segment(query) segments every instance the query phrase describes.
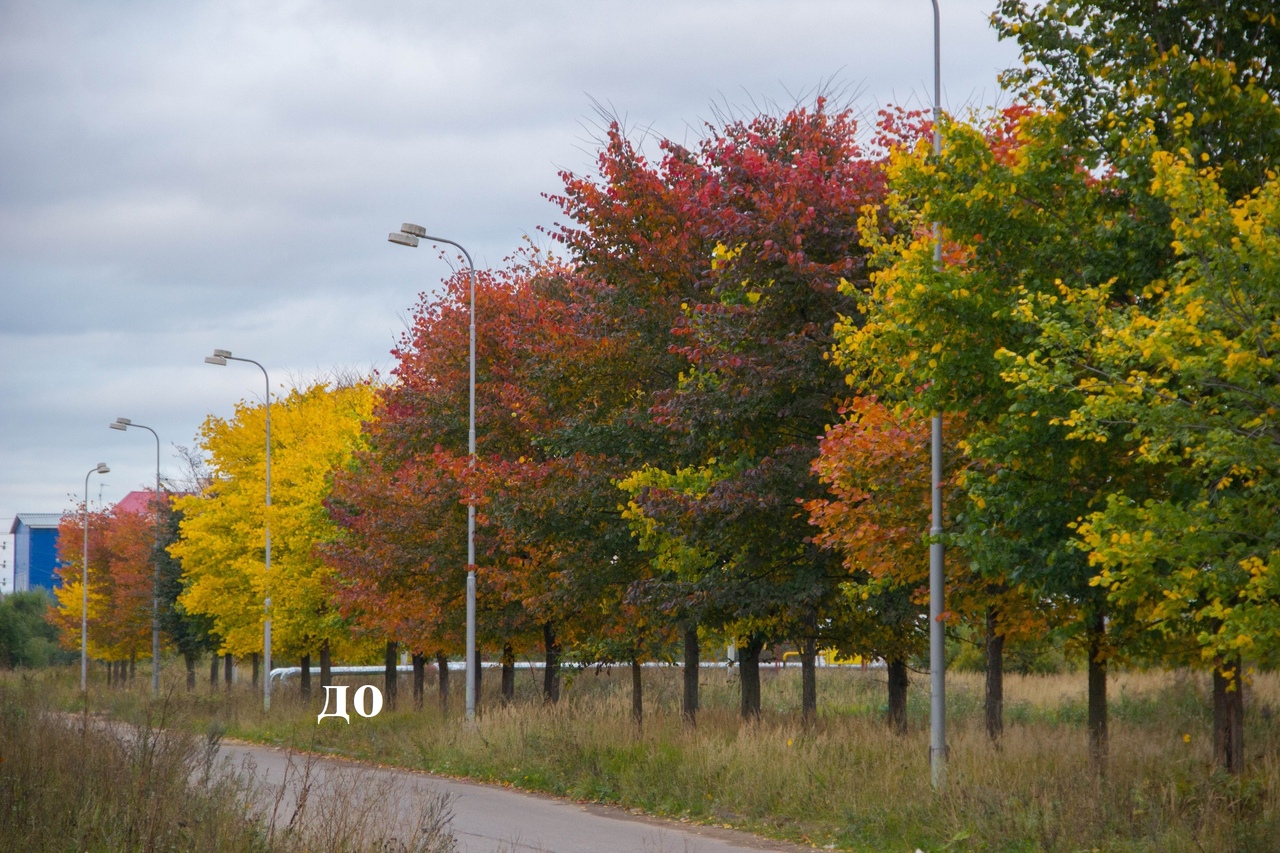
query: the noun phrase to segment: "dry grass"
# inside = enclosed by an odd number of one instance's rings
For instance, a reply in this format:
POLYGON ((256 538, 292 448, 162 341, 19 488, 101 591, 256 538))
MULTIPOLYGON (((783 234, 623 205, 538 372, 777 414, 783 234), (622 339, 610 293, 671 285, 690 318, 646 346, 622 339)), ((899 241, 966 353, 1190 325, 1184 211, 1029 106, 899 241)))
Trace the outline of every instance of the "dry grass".
MULTIPOLYGON (((1272 716, 1280 704, 1280 677, 1259 674, 1246 694, 1248 769, 1241 779, 1223 777, 1212 767, 1207 677, 1187 673, 1123 672, 1110 682, 1111 746, 1106 775, 1099 777, 1089 766, 1084 729, 1086 684, 1082 674, 1006 678, 1006 736, 994 746, 982 731, 981 676, 958 674, 949 677, 949 779, 944 794, 930 792, 927 753, 927 679, 918 676, 909 699, 910 735, 891 736, 883 725, 884 673, 837 669, 819 670, 820 721, 809 730, 799 724, 799 678, 796 670, 764 671, 764 715, 748 725, 737 717, 737 685, 732 673, 704 670, 703 708, 696 729, 685 728, 678 713, 679 670, 645 671, 647 714, 642 732, 630 724, 629 680, 625 673, 578 672, 558 707, 542 707, 535 674, 520 672, 516 705, 504 709, 497 703, 495 678, 487 679, 481 717, 473 728, 464 726, 457 703, 443 716, 429 691, 425 710, 411 710, 402 682, 401 709, 372 719, 316 722, 322 698, 303 704, 294 689, 277 693, 270 716, 262 714, 259 697, 247 690, 190 697, 185 711, 193 728, 217 719, 237 736, 505 783, 577 798, 622 804, 657 814, 748 828, 781 837, 849 850, 1186 851, 1276 850, 1280 834, 1280 740, 1272 716)), ((95 700, 126 716, 140 714, 146 703, 140 693, 102 692, 95 700)))
POLYGON ((168 703, 142 704, 142 716, 130 726, 87 713, 67 713, 50 706, 47 680, 8 676, 0 681, 0 850, 27 853, 101 851, 182 851, 186 853, 297 853, 304 850, 319 853, 448 853, 455 849, 444 799, 427 799, 424 812, 407 830, 387 825, 386 812, 402 813, 394 786, 372 787, 355 771, 326 778, 312 775, 307 761, 279 784, 267 787, 248 767, 232 767, 218 759, 219 729, 214 725, 201 737, 174 725, 168 703))

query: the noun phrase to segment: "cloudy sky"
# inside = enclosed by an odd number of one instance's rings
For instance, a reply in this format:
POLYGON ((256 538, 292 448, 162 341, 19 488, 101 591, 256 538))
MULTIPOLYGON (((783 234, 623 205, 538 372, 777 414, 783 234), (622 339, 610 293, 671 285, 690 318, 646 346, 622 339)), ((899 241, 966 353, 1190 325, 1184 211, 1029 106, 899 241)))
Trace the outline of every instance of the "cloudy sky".
MULTIPOLYGON (((450 269, 429 246, 413 251, 386 243, 386 234, 408 220, 467 245, 479 265, 497 265, 527 238, 542 244, 558 213, 541 196, 560 189, 559 170, 590 171, 600 120, 596 105, 658 135, 691 141, 719 106, 747 114, 764 104, 789 105, 823 87, 871 113, 884 104, 930 105, 933 27, 929 0, 576 0, 475 0, 471 3, 290 0, 271 2, 0 0, 0 498, 0 525, 6 533, 15 512, 58 512, 72 507, 83 492, 85 472, 103 460, 112 473, 90 479, 90 499, 111 502, 154 479, 155 444, 149 433, 106 428, 119 415, 153 427, 160 434, 162 474, 179 475, 173 445, 191 445, 207 414, 229 415, 237 399, 263 397, 263 378, 252 365, 208 366, 202 361, 216 346, 264 363, 277 389, 334 369, 388 369, 388 353, 420 291, 433 289, 450 269)), ((999 101, 996 73, 1017 60, 1013 45, 997 42, 987 22, 995 0, 942 0, 944 106, 952 111, 999 101)), ((12 566, 12 542, 0 558, 12 566)))

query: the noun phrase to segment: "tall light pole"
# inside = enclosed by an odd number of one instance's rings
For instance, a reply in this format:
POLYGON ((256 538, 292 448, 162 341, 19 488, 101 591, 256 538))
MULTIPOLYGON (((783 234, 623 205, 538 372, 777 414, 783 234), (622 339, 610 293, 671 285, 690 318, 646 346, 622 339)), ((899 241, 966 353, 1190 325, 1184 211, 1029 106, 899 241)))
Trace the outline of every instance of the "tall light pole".
POLYGON ((230 351, 215 348, 213 355, 203 358, 206 363, 225 367, 228 361, 237 361, 256 365, 263 373, 266 387, 265 410, 266 453, 265 458, 265 500, 266 512, 264 516, 265 549, 264 578, 265 593, 264 598, 263 667, 263 710, 270 710, 271 686, 271 547, 270 522, 271 492, 270 384, 266 368, 255 360, 233 356, 230 351))
POLYGON ((99 463, 86 474, 85 481, 83 516, 84 537, 82 555, 82 596, 81 645, 81 693, 87 693, 87 623, 88 589, 89 535, 88 508, 89 501, 88 486, 89 476, 94 473, 104 474, 109 473, 110 469, 105 463, 99 463))
MULTIPOLYGON (((469 401, 468 448, 471 469, 476 465, 475 393, 476 365, 475 269, 470 255, 462 245, 452 240, 427 235, 423 226, 404 222, 400 231, 389 234, 389 242, 416 248, 420 239, 454 246, 463 253, 469 267, 470 301, 469 354, 469 401)), ((467 537, 468 555, 466 601, 466 622, 465 717, 467 721, 473 720, 475 713, 475 675, 478 664, 476 656, 476 588, 474 531, 475 527, 475 506, 469 501, 468 506, 467 537)))
POLYGON ((160 631, 159 608, 161 523, 160 508, 160 440, 155 430, 147 426, 133 423, 130 419, 121 417, 109 424, 109 428, 125 432, 130 426, 150 431, 155 439, 156 447, 156 482, 154 496, 155 541, 153 553, 152 654, 153 662, 152 685, 153 696, 159 696, 160 680, 160 631))
MULTIPOLYGON (((946 765, 945 710, 945 650, 943 616, 945 609, 945 593, 942 499, 943 460, 942 445, 942 418, 938 411, 932 416, 931 435, 932 522, 930 532, 930 594, 929 598, 931 707, 930 712, 930 756, 931 784, 936 791, 945 787, 946 765)), ((940 57, 940 14, 938 0, 932 0, 934 28, 934 77, 933 144, 935 157, 941 154, 940 57)), ((942 263, 940 223, 934 221, 934 270, 941 270, 942 263)))

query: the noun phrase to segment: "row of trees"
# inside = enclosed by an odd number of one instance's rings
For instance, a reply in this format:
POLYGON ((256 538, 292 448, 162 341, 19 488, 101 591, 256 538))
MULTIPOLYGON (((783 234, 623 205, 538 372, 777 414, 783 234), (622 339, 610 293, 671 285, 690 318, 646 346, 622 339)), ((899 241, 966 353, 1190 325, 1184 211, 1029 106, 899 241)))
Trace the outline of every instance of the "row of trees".
POLYGON ((467 458, 467 277, 457 275, 417 305, 390 382, 323 385, 293 392, 273 409, 272 577, 262 569, 262 408, 244 403, 230 421, 209 420, 200 437, 216 478, 205 494, 180 500, 181 608, 207 616, 224 650, 247 655, 259 645, 262 601, 270 593, 278 647, 294 657, 368 654, 374 646, 442 659, 462 646, 466 504, 477 506, 480 645, 503 661, 503 695, 511 696, 515 658, 538 646, 546 657, 544 697, 555 702, 562 654, 633 665, 635 716, 642 714, 640 662, 684 654, 686 715, 695 718, 700 640, 710 634, 735 638, 740 654, 743 716, 760 713, 759 656, 766 643, 793 642, 803 662, 803 714, 816 714, 815 653, 825 646, 886 660, 891 724, 905 730, 908 665, 927 640, 928 414, 943 413, 947 440, 948 627, 985 638, 988 732, 1001 732, 1004 642, 1054 630, 1088 657, 1090 743, 1099 762, 1106 756, 1106 669, 1121 661, 1200 667, 1213 671, 1216 749, 1223 767, 1239 771, 1246 665, 1270 662, 1280 639, 1275 346, 1280 292, 1280 77, 1280 29, 1266 2, 1181 0, 1151 11, 1135 0, 1056 0, 1033 7, 1005 0, 993 23, 1021 45, 1026 65, 1004 79, 1019 104, 991 116, 945 121, 941 156, 932 154, 923 115, 887 110, 871 133, 828 101, 716 124, 691 148, 664 139, 650 157, 616 122, 607 130, 593 175, 565 173, 556 238, 566 257, 530 252, 477 278, 477 464, 467 458), (935 266, 933 221, 942 223, 943 264, 935 266))
POLYGON ((59 528, 59 585, 54 592, 56 606, 50 614, 50 623, 65 648, 79 652, 84 590, 84 531, 88 524, 89 561, 88 572, 87 652, 91 658, 106 663, 109 680, 132 678, 138 657, 147 657, 151 651, 153 594, 158 593, 160 629, 166 646, 184 658, 188 687, 194 687, 196 662, 205 654, 218 651, 223 642, 212 630, 212 618, 198 611, 190 611, 177 603, 185 584, 182 566, 168 551, 168 547, 178 541, 181 516, 167 492, 157 498, 154 493, 144 507, 111 506, 85 512, 84 506, 64 516, 59 528), (155 563, 159 561, 159 586, 156 590, 155 563))

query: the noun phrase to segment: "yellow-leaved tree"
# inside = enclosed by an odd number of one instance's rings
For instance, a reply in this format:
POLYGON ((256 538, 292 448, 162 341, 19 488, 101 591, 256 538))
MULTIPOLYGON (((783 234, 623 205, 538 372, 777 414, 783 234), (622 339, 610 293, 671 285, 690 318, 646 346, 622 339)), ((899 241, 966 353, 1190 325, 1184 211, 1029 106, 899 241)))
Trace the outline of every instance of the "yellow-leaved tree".
POLYGON ((331 488, 333 469, 347 465, 355 451, 364 447, 362 424, 371 418, 374 390, 368 382, 337 384, 318 383, 292 392, 271 406, 271 573, 265 570, 265 419, 265 406, 242 401, 230 420, 210 416, 199 430, 199 445, 209 457, 212 481, 204 493, 179 499, 176 506, 183 514, 180 537, 169 552, 181 562, 184 588, 179 601, 188 612, 210 616, 224 653, 247 655, 262 649, 264 602, 271 597, 273 656, 294 659, 327 649, 346 656, 362 656, 364 650, 330 601, 329 570, 314 546, 336 534, 324 502, 331 488))

